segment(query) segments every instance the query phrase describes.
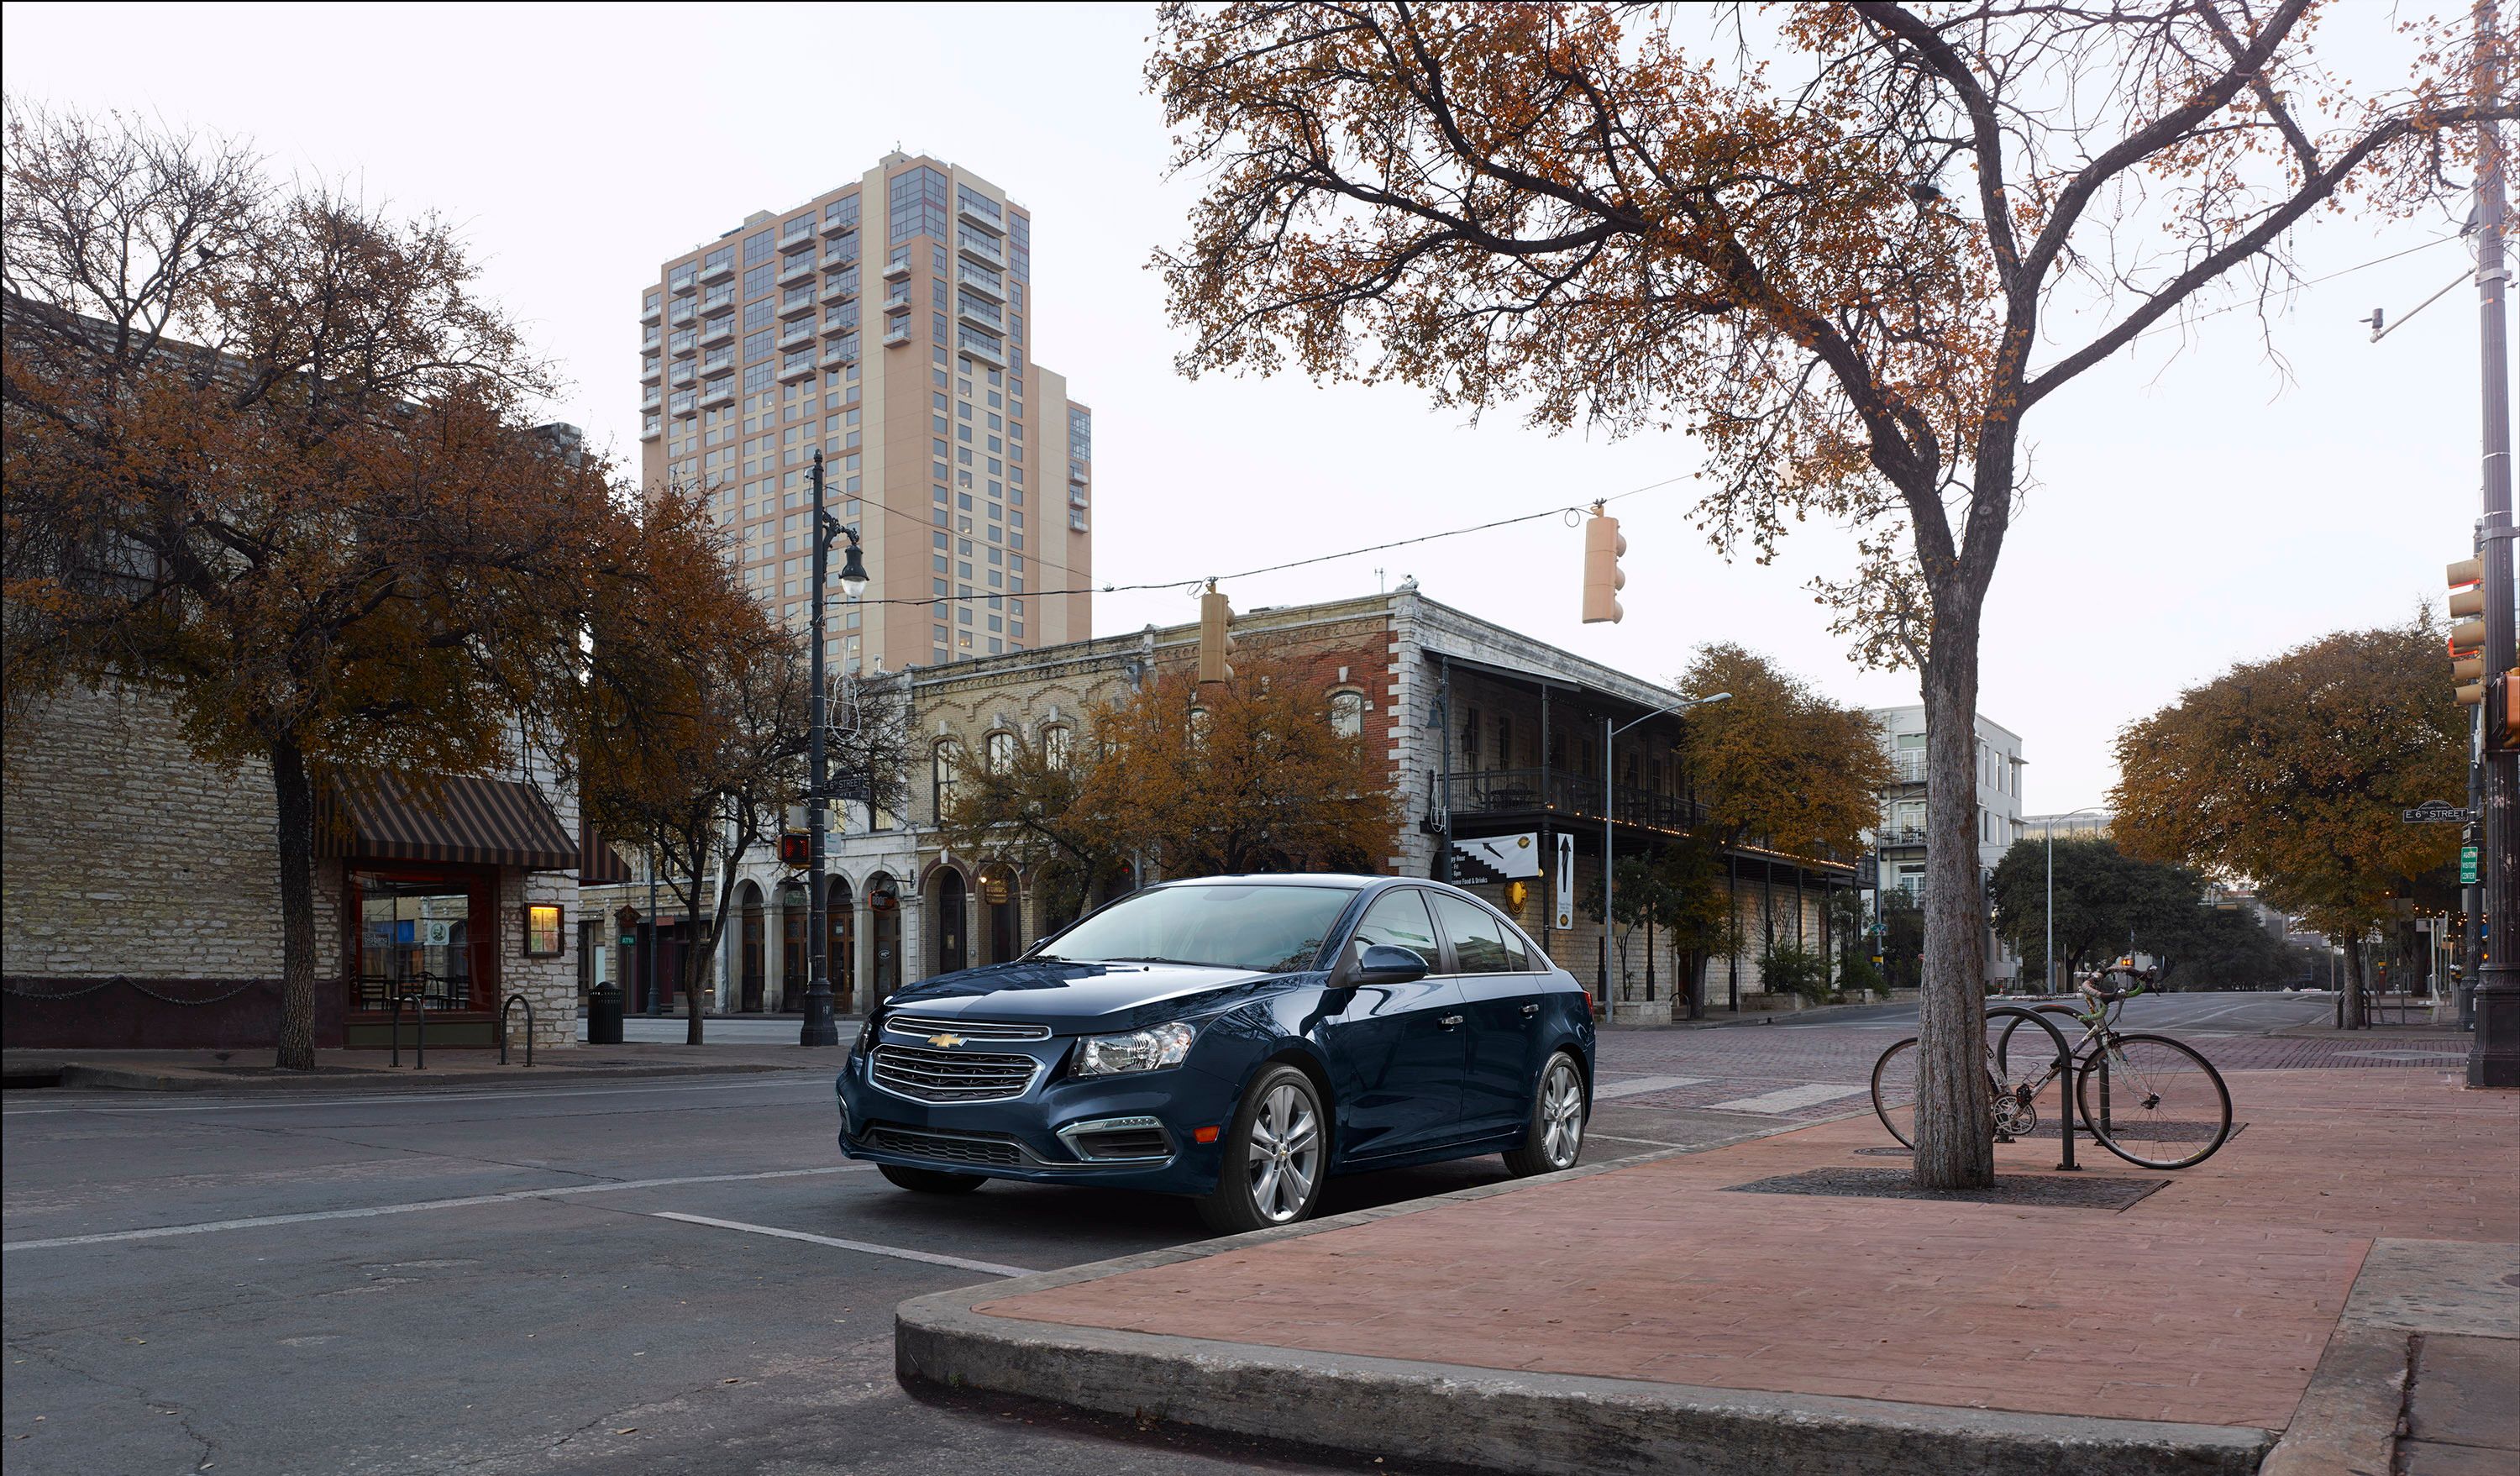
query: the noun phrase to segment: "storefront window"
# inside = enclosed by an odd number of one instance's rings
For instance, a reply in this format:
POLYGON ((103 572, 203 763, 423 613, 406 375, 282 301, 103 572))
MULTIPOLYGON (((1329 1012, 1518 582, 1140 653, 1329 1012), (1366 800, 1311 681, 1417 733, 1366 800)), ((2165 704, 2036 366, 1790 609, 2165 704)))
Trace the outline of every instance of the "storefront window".
POLYGON ((364 1009, 387 1009, 395 997, 424 996, 431 1008, 473 1008, 476 972, 474 954, 476 893, 482 889, 469 873, 453 871, 354 871, 349 874, 358 912, 352 1007, 364 1009))

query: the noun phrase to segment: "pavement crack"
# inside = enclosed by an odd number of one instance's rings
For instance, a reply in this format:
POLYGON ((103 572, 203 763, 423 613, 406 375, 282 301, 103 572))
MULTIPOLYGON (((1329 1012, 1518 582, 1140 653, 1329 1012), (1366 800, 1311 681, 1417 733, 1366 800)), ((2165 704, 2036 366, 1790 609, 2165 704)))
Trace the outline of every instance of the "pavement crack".
POLYGON ((122 1393, 154 1409, 173 1415, 186 1436, 201 1448, 193 1469, 197 1471, 211 1465, 217 1451, 216 1442, 194 1426, 192 1412, 183 1403, 155 1396, 145 1386, 105 1376, 76 1364, 60 1353, 13 1339, 6 1344, 10 1352, 35 1360, 46 1366, 103 1388, 122 1393))

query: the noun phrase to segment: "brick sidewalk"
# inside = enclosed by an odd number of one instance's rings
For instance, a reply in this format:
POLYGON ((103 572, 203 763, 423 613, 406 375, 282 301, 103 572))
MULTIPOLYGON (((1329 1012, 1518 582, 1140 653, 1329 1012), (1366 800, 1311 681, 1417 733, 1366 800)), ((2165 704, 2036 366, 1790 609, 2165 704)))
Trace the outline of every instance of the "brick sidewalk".
MULTIPOLYGON (((2164 1177, 2128 1168, 2090 1144, 2087 1174, 2160 1182, 2160 1188, 2124 1211, 1728 1192, 1735 1185, 1819 1167, 1899 1164, 1854 1152, 1888 1141, 1868 1115, 1703 1153, 1677 1156, 975 1305, 987 1317, 1475 1367, 1987 1409, 2282 1430, 2293 1414, 2375 1237, 2520 1243, 2520 1096, 2462 1092, 2439 1069, 2242 1071, 2229 1080, 2242 1132, 2206 1165, 2164 1177)), ((2053 1140, 1999 1149, 2004 1174, 2044 1173, 2055 1162, 2053 1140)))

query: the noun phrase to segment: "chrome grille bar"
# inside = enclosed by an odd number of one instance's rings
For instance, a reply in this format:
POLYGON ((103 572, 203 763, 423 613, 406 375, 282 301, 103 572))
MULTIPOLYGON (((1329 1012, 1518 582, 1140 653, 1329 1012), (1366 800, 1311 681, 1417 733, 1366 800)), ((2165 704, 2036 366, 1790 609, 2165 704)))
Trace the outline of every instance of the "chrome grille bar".
POLYGON ((871 1075, 875 1085, 900 1096, 922 1101, 953 1102, 996 1100, 1020 1096, 1029 1089, 1040 1063, 1025 1055, 978 1053, 888 1044, 878 1046, 872 1054, 871 1075))
POLYGON ((969 1041, 1037 1041, 1049 1039, 1051 1031, 1047 1025, 980 1020, 968 1020, 909 1014, 886 1016, 882 1024, 886 1033, 917 1037, 947 1033, 959 1035, 969 1041))

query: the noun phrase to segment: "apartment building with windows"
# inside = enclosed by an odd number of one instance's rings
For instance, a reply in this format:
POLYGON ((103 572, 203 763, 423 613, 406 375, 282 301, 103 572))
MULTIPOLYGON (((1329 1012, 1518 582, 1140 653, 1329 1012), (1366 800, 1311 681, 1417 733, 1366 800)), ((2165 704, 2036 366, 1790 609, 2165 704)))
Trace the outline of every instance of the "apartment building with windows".
MULTIPOLYGON (((1924 707, 1913 704, 1870 710, 1892 758, 1893 783, 1883 797, 1881 826, 1874 835, 1881 887, 1919 896, 1924 886, 1927 784, 1924 707)), ((1981 714, 1977 716, 1974 751, 1976 833, 1980 876, 1990 875, 2007 849, 2025 833, 2021 800, 2024 760, 2021 738, 1981 714)), ((2009 981, 2018 976, 2018 960, 1989 933, 1986 957, 1990 981, 2009 981)))
POLYGON ((784 210, 756 212, 732 231, 664 261, 640 310, 643 485, 700 490, 736 549, 744 581, 781 618, 801 629, 811 617, 811 454, 825 453, 828 512, 860 529, 873 584, 859 603, 832 587, 827 651, 837 674, 885 672, 1062 644, 1091 636, 1092 410, 1069 398, 1066 380, 1032 358, 1031 213, 985 179, 941 159, 891 153, 858 178, 784 210))

